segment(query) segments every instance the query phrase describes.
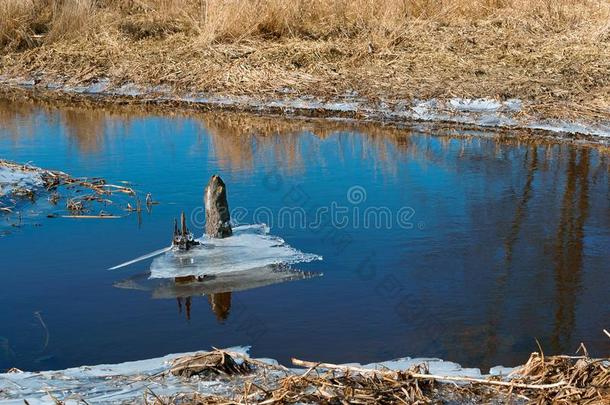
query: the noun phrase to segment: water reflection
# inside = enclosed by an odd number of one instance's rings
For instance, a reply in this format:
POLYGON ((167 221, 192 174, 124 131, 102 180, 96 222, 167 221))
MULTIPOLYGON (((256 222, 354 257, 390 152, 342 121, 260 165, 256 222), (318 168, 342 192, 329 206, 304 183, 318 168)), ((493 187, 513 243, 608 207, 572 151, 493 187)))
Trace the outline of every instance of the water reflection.
MULTIPOLYGON (((225 292, 223 293, 208 294, 208 301, 211 311, 216 315, 216 319, 220 322, 227 320, 231 306, 231 300, 232 292, 225 292)), ((184 309, 186 320, 191 321, 192 297, 188 296, 186 297, 176 297, 178 308, 178 313, 181 315, 184 309)))
MULTIPOLYGON (((499 132, 491 139, 479 139, 480 132, 472 131, 441 130, 433 127, 422 127, 417 130, 417 138, 413 137, 414 129, 343 121, 286 119, 279 117, 267 117, 248 114, 215 112, 174 114, 183 122, 187 121, 195 125, 199 132, 209 135, 212 147, 210 151, 221 167, 234 171, 251 169, 260 161, 281 161, 283 166, 294 169, 312 161, 323 166, 328 163, 322 155, 319 145, 305 142, 303 135, 310 134, 321 140, 339 136, 338 155, 333 157, 342 161, 356 158, 373 160, 388 173, 396 175, 396 160, 406 157, 423 157, 431 163, 446 165, 447 152, 459 159, 472 158, 464 152, 471 144, 486 145, 482 155, 493 149, 493 155, 503 155, 515 147, 527 146, 533 155, 530 172, 536 169, 537 159, 535 155, 540 147, 544 154, 543 165, 547 166, 556 157, 557 141, 530 135, 526 132, 520 134, 499 132), (441 148, 434 148, 427 138, 435 138, 441 148), (459 148, 455 149, 455 140, 459 140, 459 148), (367 137, 352 136, 356 132, 367 137)), ((148 111, 137 108, 117 108, 109 109, 66 107, 58 109, 52 105, 17 101, 9 101, 0 98, 0 135, 16 140, 27 134, 31 136, 42 118, 65 129, 67 135, 84 154, 97 153, 107 144, 107 134, 119 133, 126 136, 135 122, 152 117, 148 111)), ((157 129, 169 136, 174 132, 174 128, 164 128, 162 123, 156 123, 157 129)), ((599 147, 599 151, 605 155, 610 152, 607 147, 599 147)), ((205 137, 197 136, 198 142, 205 142, 205 137)))
MULTIPOLYGON (((232 292, 225 292, 223 293, 208 294, 208 302, 211 310, 215 315, 217 320, 220 322, 227 320, 231 306, 231 300, 232 292)), ((184 307, 186 320, 190 322, 191 318, 192 299, 191 295, 186 297, 175 297, 178 305, 178 313, 182 315, 184 307)))
POLYGON ((570 150, 567 170, 555 245, 554 259, 555 263, 556 304, 555 321, 551 342, 554 351, 559 352, 568 350, 575 321, 575 310, 578 294, 581 284, 584 250, 584 227, 589 214, 589 173, 590 167, 589 150, 570 150))
MULTIPOLYGON (((526 360, 538 338, 547 353, 572 352, 582 340, 603 355, 608 339, 600 332, 608 318, 610 278, 610 168, 607 149, 562 143, 521 134, 451 132, 420 128, 404 129, 336 121, 298 120, 218 113, 165 116, 141 112, 68 110, 14 103, 0 105, 0 144, 5 157, 25 161, 36 158, 41 165, 50 161, 54 168, 76 170, 93 163, 96 173, 137 181, 162 202, 144 221, 141 231, 128 225, 89 223, 73 235, 75 224, 57 222, 39 229, 40 241, 61 238, 72 250, 49 249, 35 237, 27 240, 46 255, 7 259, 8 274, 0 301, 7 308, 41 309, 32 305, 58 306, 56 297, 35 288, 26 292, 18 282, 23 279, 40 280, 89 262, 93 270, 70 284, 80 291, 96 291, 89 296, 112 295, 114 301, 95 304, 81 294, 82 307, 109 324, 122 315, 147 331, 156 354, 198 349, 206 345, 222 346, 228 333, 222 326, 236 321, 242 290, 248 290, 248 310, 270 320, 265 339, 256 342, 257 353, 287 361, 292 354, 332 361, 372 361, 407 355, 439 356, 471 366, 510 365, 526 360), (292 185, 300 185, 316 204, 327 206, 335 201, 346 205, 346 191, 356 184, 367 190, 367 198, 357 208, 412 206, 423 226, 411 229, 347 227, 351 243, 338 253, 317 230, 279 227, 272 231, 301 249, 322 254, 325 262, 309 264, 303 269, 328 273, 312 282, 288 283, 268 294, 264 288, 280 281, 273 272, 252 273, 249 278, 209 279, 202 283, 176 283, 171 280, 149 280, 147 272, 115 283, 115 287, 148 292, 144 294, 100 288, 121 276, 100 270, 167 241, 166 226, 180 209, 201 206, 202 182, 216 171, 230 178, 232 203, 251 210, 265 205, 275 214, 285 205, 284 197, 292 185), (214 315, 201 328, 181 329, 185 347, 153 336, 165 334, 158 312, 167 309, 175 331, 203 321, 194 314, 198 302, 208 306, 214 315), (282 173, 285 188, 278 192, 261 188, 270 169, 282 173), (127 303, 142 304, 136 320, 118 312, 127 303), (376 273, 366 279, 358 270, 373 256, 376 273), (388 277, 398 295, 375 288, 388 277), (91 249, 91 234, 113 234, 91 249), (281 300, 292 312, 283 305, 268 305, 271 299, 281 300), (58 263, 52 272, 46 268, 58 263)), ((86 316, 64 316, 81 308, 57 307, 55 322, 64 330, 97 330, 86 316)), ((120 324, 99 336, 118 335, 137 354, 142 342, 130 341, 131 331, 120 324)), ((12 359, 10 350, 21 338, 1 331, 0 358, 12 359)), ((0 312, 0 324, 14 324, 16 332, 25 330, 16 311, 0 312)), ((24 242, 3 237, 0 247, 7 252, 20 248, 24 242)), ((233 328, 231 343, 251 344, 249 337, 233 328)), ((55 329, 51 343, 75 339, 55 329)), ((90 350, 68 366, 97 361, 86 357, 90 350)), ((49 278, 48 285, 61 286, 62 282, 49 278)))
POLYGON ((183 307, 184 306, 186 310, 186 319, 189 320, 191 319, 191 307, 192 303, 191 301, 191 297, 176 297, 176 298, 178 305, 178 313, 182 315, 183 307))
POLYGON ((227 320, 231 311, 232 293, 249 290, 292 281, 303 280, 320 277, 321 273, 304 272, 285 265, 271 265, 252 269, 246 272, 235 272, 214 276, 209 276, 199 279, 184 277, 180 279, 149 279, 150 273, 141 273, 124 280, 113 283, 114 287, 129 290, 150 291, 152 299, 176 299, 179 314, 185 313, 187 321, 191 319, 192 298, 206 296, 210 309, 215 315, 219 322, 227 320))
POLYGON ((88 154, 99 152, 105 141, 105 136, 121 127, 125 131, 133 120, 139 115, 119 110, 115 112, 97 109, 88 109, 69 107, 59 110, 50 105, 42 104, 34 104, 18 100, 8 100, 0 98, 0 138, 5 137, 11 139, 16 143, 26 137, 32 137, 36 135, 36 128, 43 122, 48 125, 61 127, 65 130, 68 137, 77 147, 82 152, 88 154))
POLYGON ((222 293, 210 294, 208 297, 208 302, 212 311, 215 314, 218 321, 225 321, 228 317, 231 306, 231 292, 224 292, 222 293))
POLYGON ((538 163, 538 147, 534 145, 528 148, 524 160, 526 167, 526 180, 521 194, 518 200, 517 205, 509 234, 506 238, 505 245, 505 255, 508 267, 511 263, 513 258, 513 252, 514 246, 517 240, 524 221, 527 216, 528 203, 532 195, 534 178, 538 163))

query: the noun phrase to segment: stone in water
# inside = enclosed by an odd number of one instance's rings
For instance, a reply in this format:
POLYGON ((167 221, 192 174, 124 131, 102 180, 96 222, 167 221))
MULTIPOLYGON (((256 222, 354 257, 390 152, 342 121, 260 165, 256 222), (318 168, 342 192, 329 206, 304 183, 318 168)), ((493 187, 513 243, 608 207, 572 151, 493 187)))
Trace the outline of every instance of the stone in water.
POLYGON ((225 238, 232 235, 232 229, 230 223, 230 215, 226 192, 226 187, 224 182, 218 175, 214 175, 210 180, 204 192, 204 200, 206 219, 205 231, 208 236, 212 238, 225 238))

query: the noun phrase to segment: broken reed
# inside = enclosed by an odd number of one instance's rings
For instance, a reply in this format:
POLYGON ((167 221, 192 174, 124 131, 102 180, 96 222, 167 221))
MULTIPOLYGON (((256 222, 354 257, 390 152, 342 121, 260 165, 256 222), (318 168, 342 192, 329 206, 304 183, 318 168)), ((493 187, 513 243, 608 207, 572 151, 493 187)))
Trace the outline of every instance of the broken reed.
POLYGON ((254 374, 254 378, 245 381, 243 391, 231 397, 201 393, 176 395, 172 398, 161 399, 152 393, 145 394, 146 399, 152 394, 152 403, 191 404, 245 404, 252 403, 275 404, 314 403, 355 403, 366 404, 389 403, 428 403, 451 399, 458 401, 475 401, 480 402, 517 399, 523 403, 537 404, 548 403, 571 404, 597 404, 610 402, 610 359, 591 359, 586 352, 584 356, 545 356, 540 353, 532 353, 527 363, 518 369, 507 379, 497 377, 477 378, 437 375, 430 374, 425 364, 418 365, 406 371, 377 370, 292 359, 295 365, 308 368, 304 373, 296 374, 280 366, 259 362, 237 353, 216 350, 212 351, 176 359, 168 372, 187 379, 197 375, 207 378, 219 375, 232 376, 254 374), (270 378, 264 373, 265 378, 256 380, 257 370, 280 372, 281 377, 270 378), (240 362, 236 361, 233 356, 241 357, 240 362))

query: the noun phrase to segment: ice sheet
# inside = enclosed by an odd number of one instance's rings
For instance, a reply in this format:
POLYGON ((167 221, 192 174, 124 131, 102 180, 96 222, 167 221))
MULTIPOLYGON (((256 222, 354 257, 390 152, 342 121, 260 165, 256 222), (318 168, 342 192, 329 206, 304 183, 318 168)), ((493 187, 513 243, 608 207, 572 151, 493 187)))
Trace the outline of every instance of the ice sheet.
MULTIPOLYGON (((24 398, 30 404, 55 404, 54 399, 49 394, 69 405, 86 403, 93 404, 109 404, 144 403, 143 396, 145 392, 153 392, 159 396, 166 396, 178 393, 190 393, 196 391, 205 394, 231 397, 236 392, 243 389, 244 380, 238 376, 213 380, 196 378, 186 379, 163 373, 169 369, 171 361, 179 357, 195 353, 173 354, 158 358, 124 363, 77 367, 64 370, 39 372, 28 372, 17 374, 0 374, 0 405, 23 404, 24 398)), ((462 368, 459 364, 432 358, 413 358, 407 357, 389 361, 361 366, 359 363, 350 363, 351 366, 378 369, 404 370, 419 364, 426 364, 431 374, 480 378, 486 378, 491 375, 500 377, 504 380, 508 380, 507 375, 516 369, 498 366, 491 369, 489 375, 482 374, 478 368, 462 368)), ((283 372, 267 371, 264 377, 266 381, 276 381, 285 375, 283 372)), ((248 357, 249 345, 225 349, 230 352, 235 352, 248 357)), ((278 361, 258 357, 258 361, 277 365, 278 361)), ((302 375, 305 369, 289 369, 290 374, 302 375)), ((237 362, 241 361, 240 356, 233 356, 237 362)))
POLYGON ((0 165, 0 197, 10 194, 16 188, 23 188, 32 189, 43 186, 44 182, 39 173, 10 168, 0 165))
POLYGON ((282 238, 270 235, 268 226, 260 225, 246 225, 235 227, 232 236, 224 239, 209 238, 205 236, 198 240, 203 244, 188 251, 182 251, 172 250, 154 259, 150 269, 151 273, 150 278, 169 278, 189 276, 203 276, 224 274, 232 272, 240 272, 275 264, 293 264, 321 260, 319 255, 304 253, 290 246, 282 238))
MULTIPOLYGON (((151 391, 160 396, 167 396, 179 393, 189 393, 197 391, 220 395, 230 395, 232 391, 244 385, 237 380, 225 382, 178 378, 170 374, 166 376, 159 374, 167 370, 171 361, 182 356, 195 354, 189 353, 175 354, 153 359, 114 364, 80 367, 57 371, 31 372, 12 374, 0 374, 0 405, 22 404, 56 404, 55 398, 68 405, 85 403, 94 404, 110 404, 143 403, 143 394, 151 391)), ((229 351, 247 355, 250 346, 241 346, 225 349, 229 351)))

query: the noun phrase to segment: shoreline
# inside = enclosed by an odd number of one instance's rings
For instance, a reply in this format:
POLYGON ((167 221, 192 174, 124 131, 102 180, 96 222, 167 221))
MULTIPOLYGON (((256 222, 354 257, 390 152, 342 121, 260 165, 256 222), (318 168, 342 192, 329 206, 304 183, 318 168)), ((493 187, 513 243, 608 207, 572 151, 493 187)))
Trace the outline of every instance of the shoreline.
POLYGON ((162 113, 166 113, 166 108, 171 107, 179 111, 226 112, 237 112, 296 119, 318 119, 342 121, 353 123, 370 123, 412 129, 454 130, 503 133, 536 137, 585 144, 610 145, 610 121, 563 120, 547 118, 537 119, 523 112, 528 108, 523 101, 515 99, 502 102, 488 98, 476 99, 455 98, 445 101, 435 99, 425 100, 380 100, 374 101, 352 95, 331 99, 324 99, 306 95, 271 98, 195 93, 178 95, 168 88, 156 87, 143 87, 132 84, 113 86, 109 80, 96 81, 87 85, 71 85, 54 82, 39 84, 33 79, 23 78, 8 78, 0 76, 0 97, 7 99, 22 99, 48 102, 58 105, 70 105, 94 107, 114 107, 131 106, 157 109, 162 113))
POLYGON ((434 122, 493 128, 575 134, 586 137, 610 137, 610 25, 610 5, 597 0, 585 1, 512 0, 499 2, 454 0, 443 2, 391 1, 380 4, 368 0, 275 2, 238 0, 231 2, 211 0, 112 2, 26 2, 10 0, 0 10, 5 23, 0 25, 0 86, 34 87, 74 95, 90 94, 112 98, 118 103, 178 105, 194 109, 216 109, 375 121, 386 123, 434 122))
POLYGON ((532 353, 527 363, 514 368, 492 367, 487 375, 475 368, 462 368, 459 364, 434 358, 404 358, 362 365, 358 363, 333 364, 292 359, 293 367, 287 367, 272 359, 249 357, 249 345, 230 348, 168 355, 156 358, 113 364, 75 367, 62 370, 34 372, 24 372, 15 368, 0 376, 0 404, 41 403, 69 404, 78 403, 121 404, 125 403, 180 404, 205 403, 218 404, 279 403, 335 403, 356 401, 367 404, 383 402, 459 403, 525 404, 569 399, 570 403, 590 404, 598 400, 604 401, 610 394, 608 386, 610 359, 592 359, 586 355, 578 356, 546 356, 540 353, 532 353))
MULTIPOLYGON (((197 351, 198 352, 176 353, 149 359, 130 361, 120 363, 73 367, 61 370, 30 372, 13 369, 6 373, 0 373, 0 404, 23 403, 24 398, 30 403, 53 400, 49 393, 61 401, 84 399, 89 403, 112 403, 141 402, 144 393, 151 392, 160 397, 198 393, 228 397, 237 393, 246 381, 241 376, 235 375, 217 379, 182 378, 169 374, 173 363, 180 358, 186 358, 213 352, 197 351)), ((404 357, 397 359, 366 364, 350 363, 343 366, 375 370, 386 370, 405 371, 423 364, 431 375, 441 375, 453 378, 478 379, 497 379, 506 380, 509 374, 522 366, 510 368, 499 366, 492 367, 485 375, 477 368, 464 368, 456 363, 435 358, 418 358, 404 357)), ((287 374, 301 375, 309 369, 297 366, 285 367, 272 358, 251 358, 249 354, 250 346, 239 346, 222 350, 231 354, 233 358, 249 360, 258 365, 268 364, 270 368, 265 378, 278 379, 287 374)))

